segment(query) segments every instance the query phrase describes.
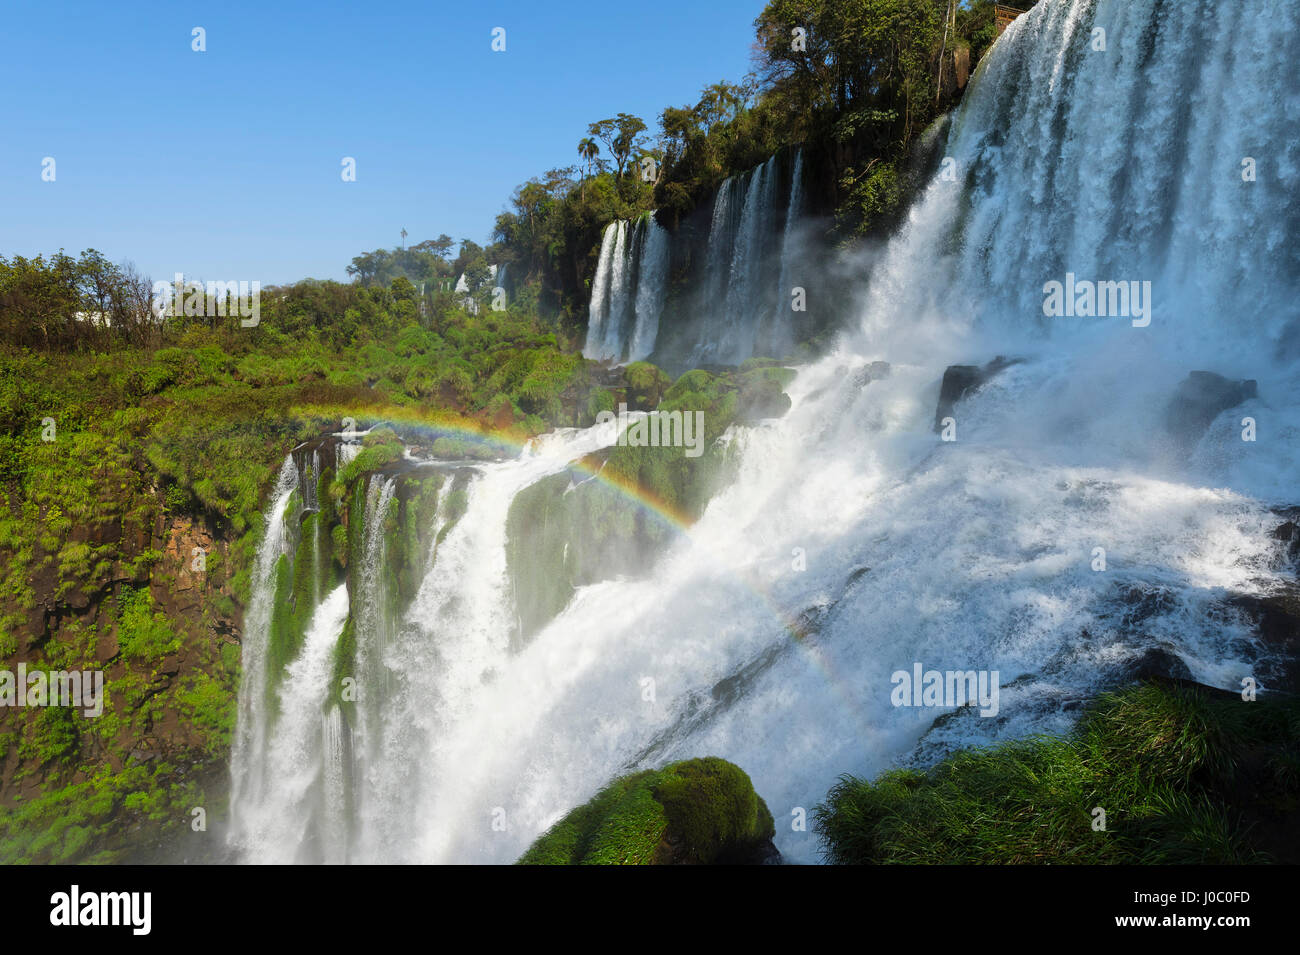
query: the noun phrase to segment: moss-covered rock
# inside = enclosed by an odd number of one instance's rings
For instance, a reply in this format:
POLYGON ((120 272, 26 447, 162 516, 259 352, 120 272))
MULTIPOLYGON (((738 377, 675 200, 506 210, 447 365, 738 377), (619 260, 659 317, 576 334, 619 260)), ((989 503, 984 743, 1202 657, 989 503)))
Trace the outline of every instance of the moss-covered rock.
POLYGON ((657 407, 672 383, 671 377, 650 362, 631 362, 624 370, 624 380, 626 391, 626 402, 631 410, 650 410, 657 407))
POLYGON ((402 459, 405 447, 401 439, 390 427, 382 426, 372 429, 362 440, 362 448, 338 475, 336 483, 341 489, 352 486, 358 478, 402 459))
POLYGON ((779 856, 771 841, 775 833, 773 817, 744 770, 715 756, 675 762, 659 770, 648 770, 616 779, 588 803, 572 811, 535 842, 521 858, 518 864, 752 864, 778 860, 779 856))
POLYGON ((507 520, 507 568, 514 600, 517 625, 516 641, 521 642, 534 634, 559 613, 568 602, 575 589, 574 568, 568 545, 572 535, 576 503, 569 493, 571 475, 566 471, 543 479, 518 493, 511 504, 507 520))

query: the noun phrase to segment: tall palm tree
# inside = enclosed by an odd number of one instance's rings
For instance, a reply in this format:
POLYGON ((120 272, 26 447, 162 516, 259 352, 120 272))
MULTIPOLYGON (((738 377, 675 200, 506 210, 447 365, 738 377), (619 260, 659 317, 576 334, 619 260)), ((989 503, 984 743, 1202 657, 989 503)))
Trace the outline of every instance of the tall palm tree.
POLYGON ((582 194, 585 199, 585 180, 589 175, 592 164, 599 154, 600 148, 597 142, 592 137, 586 137, 579 141, 577 149, 580 156, 584 161, 586 165, 586 170, 583 177, 582 194))

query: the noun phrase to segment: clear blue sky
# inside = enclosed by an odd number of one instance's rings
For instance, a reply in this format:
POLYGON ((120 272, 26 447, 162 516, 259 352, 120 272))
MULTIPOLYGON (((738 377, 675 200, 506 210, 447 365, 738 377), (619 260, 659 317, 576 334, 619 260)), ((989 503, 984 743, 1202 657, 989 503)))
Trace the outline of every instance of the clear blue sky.
POLYGON ((576 145, 589 123, 623 111, 642 116, 653 130, 663 106, 693 104, 701 87, 722 79, 739 81, 751 67, 752 23, 764 0, 554 0, 311 3, 286 0, 185 2, 5 0, 0 26, 0 87, 7 93, 0 117, 0 255, 98 249, 113 261, 129 260, 157 280, 179 271, 202 280, 257 280, 269 285, 310 277, 346 279, 345 266, 359 252, 397 246, 403 226, 411 243, 443 233, 484 243, 514 187, 549 168, 577 163, 576 145), (357 182, 340 181, 342 157, 357 158, 357 182), (205 27, 207 52, 191 51, 191 29, 205 27), (41 181, 41 163, 46 156, 56 159, 56 181, 41 181), (491 51, 491 30, 506 28, 506 52, 491 51))

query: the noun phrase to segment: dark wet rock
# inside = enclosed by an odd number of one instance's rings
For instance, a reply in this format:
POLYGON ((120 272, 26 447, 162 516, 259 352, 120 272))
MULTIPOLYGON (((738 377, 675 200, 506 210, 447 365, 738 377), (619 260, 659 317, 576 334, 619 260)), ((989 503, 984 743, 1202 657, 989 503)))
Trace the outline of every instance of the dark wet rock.
POLYGON ((984 366, 968 365, 950 365, 945 371, 941 385, 934 426, 936 432, 941 431, 943 419, 950 416, 956 404, 969 393, 981 387, 999 373, 1012 365, 1019 363, 1021 359, 1008 359, 1003 356, 998 356, 984 366))
POLYGON ((1242 699, 1239 690, 1225 689, 1211 686, 1189 678, 1182 677, 1153 675, 1146 681, 1160 685, 1187 690, 1194 690, 1210 698, 1231 702, 1238 702, 1242 699))
POLYGON ((710 692, 713 701, 723 707, 729 707, 744 697, 759 677, 771 667, 782 654, 783 644, 776 644, 765 651, 756 659, 751 661, 735 673, 717 682, 712 688, 710 692))
POLYGON ((834 607, 834 603, 817 603, 809 606, 800 611, 795 620, 795 624, 792 630, 794 636, 799 639, 805 639, 817 636, 821 631, 830 613, 834 607))
POLYGON ((1128 586, 1119 592, 1117 599, 1122 607, 1119 622, 1121 626, 1130 631, 1150 618, 1169 612, 1174 609, 1176 602, 1174 593, 1170 588, 1162 586, 1128 586))
POLYGON ((855 373, 853 377, 853 384, 860 388, 872 382, 888 378, 892 369, 890 363, 885 361, 874 361, 855 373))
POLYGON ((1277 663, 1262 666, 1256 675, 1269 688, 1294 693, 1300 692, 1300 586, 1292 585, 1267 594, 1236 594, 1226 601, 1227 606, 1237 611, 1250 621, 1266 651, 1277 663))
POLYGON ((784 417, 792 405, 792 401, 783 389, 793 375, 778 367, 756 369, 739 377, 738 409, 737 418, 738 423, 752 425, 764 419, 784 417))
POLYGON ((1192 680, 1192 674, 1186 663, 1170 647, 1158 646, 1147 649, 1129 663, 1131 679, 1138 681, 1165 678, 1184 680, 1192 680))
POLYGON ((609 389, 620 387, 624 384, 624 368, 609 361, 588 363, 588 367, 592 381, 597 385, 609 389))
POLYGON ((68 607, 74 610, 83 611, 89 608, 92 603, 92 599, 91 595, 81 589, 73 589, 65 595, 64 600, 68 607))
POLYGON ((1199 441, 1216 417, 1225 411, 1257 396, 1257 381, 1248 379, 1233 381, 1211 371, 1191 371, 1188 376, 1179 386, 1166 411, 1166 425, 1170 434, 1181 447, 1189 447, 1199 441))
POLYGON ((781 390, 778 384, 773 383, 765 388, 750 393, 748 402, 737 415, 738 423, 751 425, 761 420, 783 417, 793 404, 791 398, 781 390))
POLYGON ((871 568, 867 566, 860 566, 851 571, 845 581, 844 588, 845 592, 864 576, 870 572, 871 568))
POLYGON ((1287 519, 1274 529, 1271 536, 1284 544, 1283 559, 1294 571, 1300 562, 1300 509, 1290 508, 1276 512, 1287 519))

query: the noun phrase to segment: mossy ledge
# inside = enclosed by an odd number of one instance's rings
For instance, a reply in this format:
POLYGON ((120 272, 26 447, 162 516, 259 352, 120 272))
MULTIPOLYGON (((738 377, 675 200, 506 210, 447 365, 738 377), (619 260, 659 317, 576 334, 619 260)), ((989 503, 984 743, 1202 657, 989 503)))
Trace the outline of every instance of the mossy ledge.
POLYGON ((517 863, 531 865, 617 864, 622 865, 717 864, 755 864, 780 860, 772 841, 775 834, 774 819, 745 772, 737 766, 714 756, 671 763, 659 770, 646 770, 616 779, 586 804, 573 810, 535 841, 517 863))
POLYGON ((1281 695, 1245 702, 1239 694, 1167 678, 1097 697, 1071 737, 1045 737, 959 752, 928 771, 894 770, 869 781, 845 775, 813 813, 826 861, 841 864, 1179 864, 1296 863, 1300 855, 1300 697, 1281 695))

